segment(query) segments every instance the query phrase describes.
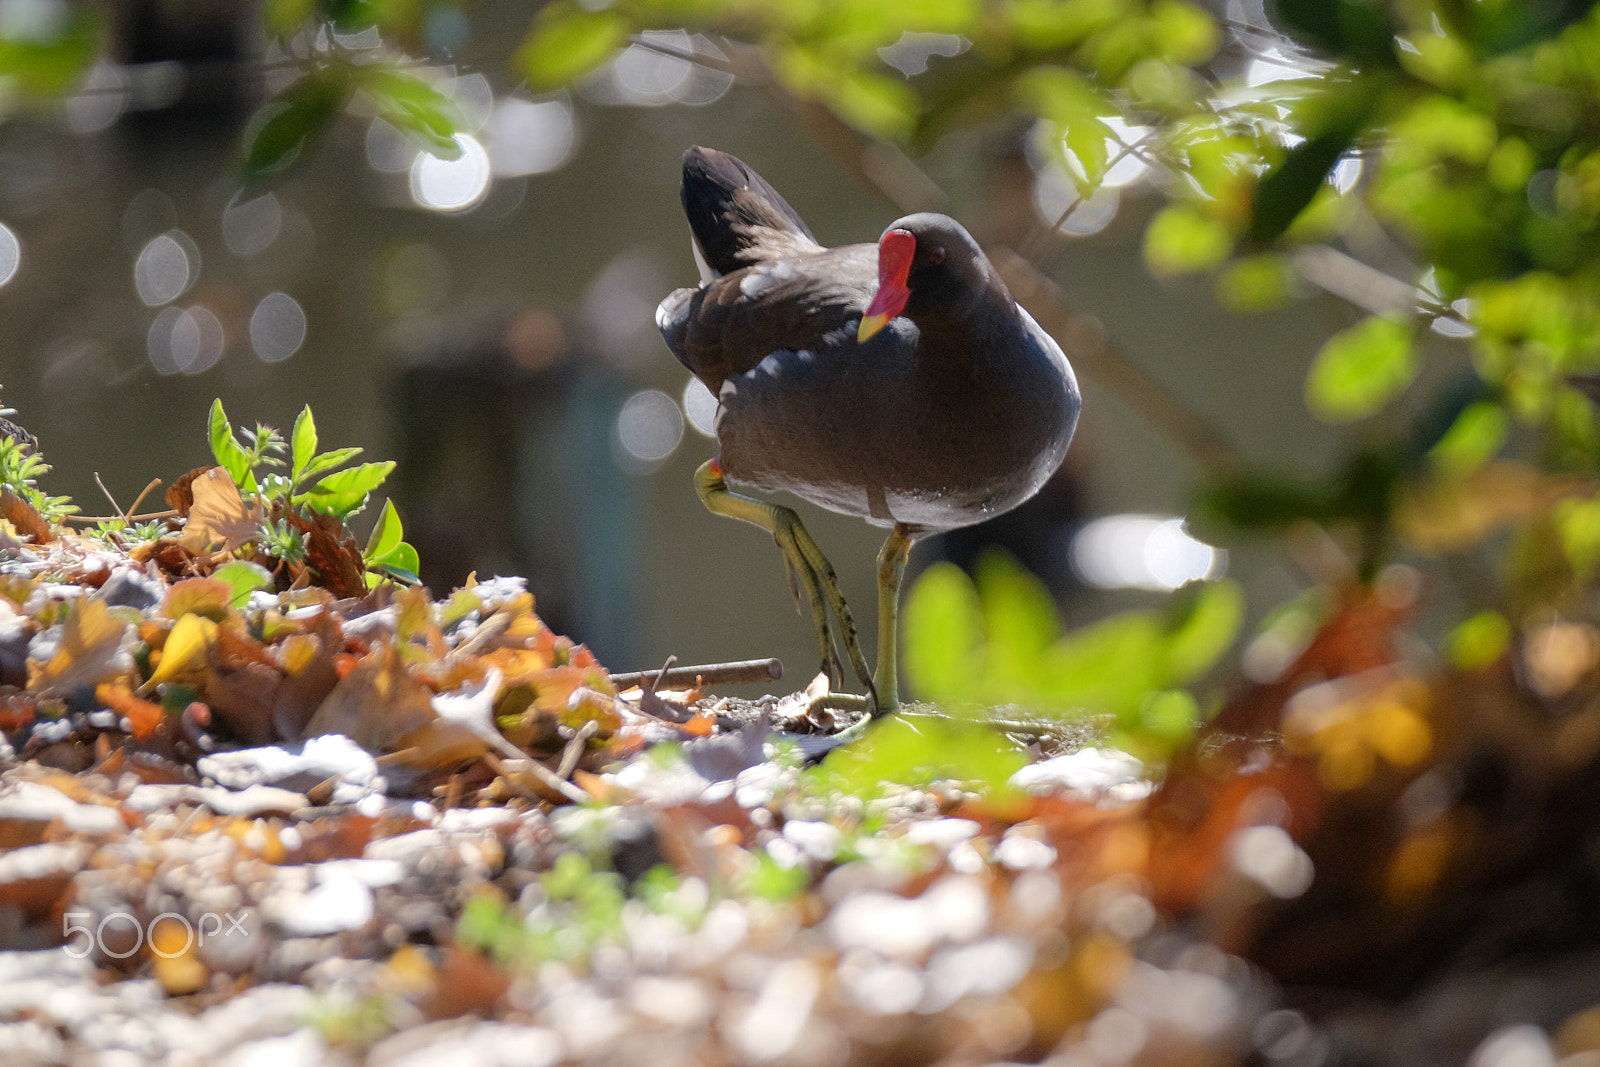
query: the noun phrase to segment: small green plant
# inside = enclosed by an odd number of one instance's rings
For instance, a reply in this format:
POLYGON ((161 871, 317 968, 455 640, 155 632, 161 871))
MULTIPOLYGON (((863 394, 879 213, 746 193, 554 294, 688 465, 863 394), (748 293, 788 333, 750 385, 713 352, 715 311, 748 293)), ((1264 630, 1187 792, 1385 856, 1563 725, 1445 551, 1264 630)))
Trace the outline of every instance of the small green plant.
POLYGON ((155 542, 170 532, 165 522, 156 520, 134 523, 122 518, 112 518, 98 520, 94 527, 84 531, 84 536, 126 548, 136 545, 155 542))
MULTIPOLYGON (((305 535, 287 517, 329 516, 343 523, 364 509, 372 493, 381 486, 396 464, 392 460, 348 466, 363 450, 355 446, 321 452, 314 417, 308 405, 298 414, 287 442, 274 428, 259 423, 253 430, 234 430, 219 399, 215 401, 210 412, 209 435, 213 456, 245 494, 255 494, 267 512, 255 546, 266 555, 298 567, 306 558, 305 535)), ((386 502, 361 554, 369 588, 388 577, 412 584, 418 583, 419 558, 414 547, 404 541, 402 523, 391 500, 386 502)))
POLYGON ((67 496, 50 497, 36 487, 36 480, 51 469, 40 454, 9 435, 0 438, 0 485, 33 507, 48 523, 56 524, 79 510, 67 496))

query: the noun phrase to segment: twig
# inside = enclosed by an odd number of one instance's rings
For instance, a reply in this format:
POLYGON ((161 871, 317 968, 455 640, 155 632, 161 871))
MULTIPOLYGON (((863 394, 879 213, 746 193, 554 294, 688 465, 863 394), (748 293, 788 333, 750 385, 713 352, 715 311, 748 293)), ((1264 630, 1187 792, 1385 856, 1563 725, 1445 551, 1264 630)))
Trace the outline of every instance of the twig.
POLYGON ((173 508, 160 512, 141 514, 105 516, 91 516, 75 515, 67 516, 64 521, 83 524, 111 521, 115 519, 123 519, 130 523, 177 517, 179 512, 173 508))
POLYGON ((126 524, 128 521, 127 514, 116 501, 114 497, 105 485, 97 470, 94 474, 95 481, 114 508, 117 513, 117 517, 126 524))
POLYGON ((511 613, 501 609, 480 622, 474 632, 453 651, 457 657, 466 657, 480 652, 484 646, 505 632, 512 620, 511 613))
POLYGON ((780 659, 771 658, 662 669, 651 672, 642 671, 614 673, 609 676, 618 690, 641 684, 648 678, 655 676, 655 687, 693 685, 697 682, 706 685, 732 684, 776 680, 782 677, 783 667, 780 659))
POLYGON ((557 777, 563 780, 569 779, 575 769, 588 741, 598 732, 599 724, 592 719, 585 722, 577 729, 565 748, 560 759, 555 773, 557 777))
MULTIPOLYGON (((160 478, 153 478, 139 494, 127 511, 131 514, 136 514, 139 506, 150 492, 160 485, 162 481, 160 478)), ((161 517, 176 515, 176 509, 162 513, 161 517)))
MULTIPOLYGON (((1080 193, 1048 227, 1036 225, 1024 239, 1018 251, 1025 259, 1042 266, 1046 238, 1056 235, 1077 210, 1102 189, 1103 175, 1093 186, 1087 195, 1080 193)), ((1121 149, 1105 165, 1103 172, 1107 173, 1129 155, 1135 155, 1144 160, 1143 149, 1156 136, 1153 130, 1130 144, 1117 139, 1121 149)))
POLYGON ((484 757, 490 768, 514 784, 513 774, 525 769, 534 775, 544 786, 573 803, 585 803, 592 799, 589 794, 561 778, 536 759, 525 756, 518 760, 501 761, 492 753, 486 753, 484 757))
POLYGON ((629 40, 633 46, 667 57, 672 58, 730 75, 735 73, 733 64, 726 59, 694 52, 686 52, 649 40, 640 35, 633 35, 629 40))

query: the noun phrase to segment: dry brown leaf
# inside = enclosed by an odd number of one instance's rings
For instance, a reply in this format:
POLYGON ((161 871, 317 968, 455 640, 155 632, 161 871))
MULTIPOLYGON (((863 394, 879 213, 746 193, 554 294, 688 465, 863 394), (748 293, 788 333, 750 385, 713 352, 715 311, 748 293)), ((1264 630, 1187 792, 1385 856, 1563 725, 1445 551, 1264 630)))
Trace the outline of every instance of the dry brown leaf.
POLYGON ((289 637, 280 646, 284 673, 282 683, 277 690, 273 708, 273 724, 277 737, 283 741, 300 737, 311 718, 332 692, 340 680, 335 661, 335 651, 331 651, 326 636, 317 634, 303 634, 289 637))
POLYGON ((52 541, 53 535, 50 525, 34 507, 7 488, 0 488, 0 519, 7 520, 19 535, 32 537, 35 543, 44 544, 52 541))
POLYGON ((194 478, 189 488, 193 496, 186 523, 178 542, 191 552, 232 551, 256 539, 264 515, 258 503, 246 504, 232 478, 224 468, 213 467, 194 478))
POLYGON ((279 739, 274 728, 274 712, 284 680, 283 676, 276 668, 253 662, 244 664, 236 669, 223 669, 214 653, 211 667, 200 684, 200 691, 216 718, 243 742, 252 745, 267 745, 279 739))
POLYGON ((405 747, 405 739, 439 718, 431 705, 432 693, 410 675, 400 657, 385 642, 360 660, 351 672, 337 683, 307 724, 301 736, 307 738, 333 733, 343 734, 373 753, 390 753, 405 747))
POLYGON ((179 477, 167 491, 165 497, 167 504, 179 513, 179 517, 186 518, 195 498, 191 486, 196 479, 215 469, 215 464, 195 468, 179 477))
POLYGON ((308 520, 291 514, 286 520, 305 535, 306 562, 317 575, 317 584, 340 598, 360 598, 367 595, 364 564, 357 544, 340 521, 330 515, 318 514, 308 520))

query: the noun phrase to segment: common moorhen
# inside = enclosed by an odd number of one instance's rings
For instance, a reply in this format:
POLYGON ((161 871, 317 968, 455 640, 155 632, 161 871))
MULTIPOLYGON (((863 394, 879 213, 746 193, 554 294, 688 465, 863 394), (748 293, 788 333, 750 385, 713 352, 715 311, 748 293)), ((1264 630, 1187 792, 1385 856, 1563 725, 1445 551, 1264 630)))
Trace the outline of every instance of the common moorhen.
POLYGON ((695 484, 707 508, 769 530, 783 552, 792 590, 810 600, 826 672, 843 670, 835 651, 836 638, 869 693, 866 703, 874 717, 897 709, 896 623, 899 588, 910 546, 927 534, 975 524, 1015 507, 1034 494, 1062 462, 1079 416, 1080 398, 1073 372, 1059 347, 1012 298, 993 267, 963 226, 943 215, 921 212, 894 221, 876 243, 823 248, 791 206, 745 163, 721 151, 694 146, 685 155, 681 193, 703 274, 701 286, 673 291, 658 307, 657 324, 675 356, 719 398, 715 425, 721 453, 698 469, 695 484), (869 672, 834 571, 793 510, 732 492, 724 479, 770 491, 785 490, 824 508, 891 529, 879 558, 879 626, 877 671, 869 672))

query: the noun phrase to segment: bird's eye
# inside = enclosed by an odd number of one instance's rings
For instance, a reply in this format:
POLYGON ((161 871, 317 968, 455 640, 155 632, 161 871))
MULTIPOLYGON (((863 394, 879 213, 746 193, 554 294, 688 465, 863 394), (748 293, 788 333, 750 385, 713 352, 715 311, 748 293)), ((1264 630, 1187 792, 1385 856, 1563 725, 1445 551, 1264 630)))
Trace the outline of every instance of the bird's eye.
POLYGON ((946 249, 942 246, 936 246, 929 252, 928 257, 930 263, 936 266, 942 264, 946 256, 946 249))

